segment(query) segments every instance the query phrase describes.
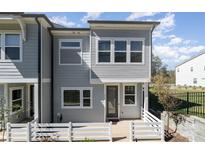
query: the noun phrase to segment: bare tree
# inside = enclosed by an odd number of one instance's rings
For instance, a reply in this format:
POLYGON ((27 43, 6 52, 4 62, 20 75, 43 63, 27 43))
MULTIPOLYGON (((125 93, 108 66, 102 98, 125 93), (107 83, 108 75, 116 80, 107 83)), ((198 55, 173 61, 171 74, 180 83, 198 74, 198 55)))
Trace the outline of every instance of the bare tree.
POLYGON ((174 97, 173 96, 172 91, 171 93, 170 85, 166 83, 169 83, 169 78, 162 73, 159 74, 153 77, 154 85, 154 89, 155 93, 158 97, 160 103, 163 105, 164 109, 167 113, 167 122, 166 127, 168 133, 169 131, 169 121, 171 113, 176 107, 177 103, 177 99, 174 97))
POLYGON ((7 107, 6 102, 4 98, 0 98, 0 122, 1 126, 0 131, 2 131, 3 132, 2 137, 3 142, 4 140, 5 133, 6 127, 6 123, 9 117, 9 114, 10 110, 8 106, 7 107))

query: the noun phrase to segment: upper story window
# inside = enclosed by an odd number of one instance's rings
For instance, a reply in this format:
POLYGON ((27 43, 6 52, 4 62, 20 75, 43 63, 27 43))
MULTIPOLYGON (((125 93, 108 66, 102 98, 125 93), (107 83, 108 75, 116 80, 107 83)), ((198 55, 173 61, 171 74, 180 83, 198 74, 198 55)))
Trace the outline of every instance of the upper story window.
POLYGON ((144 40, 142 37, 141 39, 139 38, 134 39, 134 38, 110 38, 103 38, 99 40, 98 41, 98 48, 97 63, 100 64, 104 63, 111 64, 120 64, 118 63, 125 64, 142 64, 144 61, 144 40))
POLYGON ((21 61, 22 59, 22 46, 21 35, 19 34, 5 33, 0 35, 1 36, 1 40, 0 47, 1 48, 0 57, 1 61, 21 61))
POLYGON ((178 67, 177 72, 180 72, 180 69, 178 67))
POLYGON ((70 40, 72 39, 61 39, 63 40, 59 40, 59 61, 60 65, 77 65, 82 64, 82 40, 78 39, 70 40))
POLYGON ((131 55, 130 53, 130 59, 131 63, 142 63, 143 57, 142 58, 143 54, 143 42, 141 41, 132 41, 131 40, 130 45, 131 50, 130 48, 131 55))
POLYGON ((126 53, 127 49, 127 45, 126 41, 115 41, 114 44, 114 61, 117 63, 125 63, 127 60, 126 56, 127 58, 127 51, 126 53))
POLYGON ((193 72, 193 67, 192 68, 191 66, 190 71, 193 72))
POLYGON ((102 40, 98 41, 98 62, 101 63, 109 63, 111 60, 111 41, 109 40, 102 40))

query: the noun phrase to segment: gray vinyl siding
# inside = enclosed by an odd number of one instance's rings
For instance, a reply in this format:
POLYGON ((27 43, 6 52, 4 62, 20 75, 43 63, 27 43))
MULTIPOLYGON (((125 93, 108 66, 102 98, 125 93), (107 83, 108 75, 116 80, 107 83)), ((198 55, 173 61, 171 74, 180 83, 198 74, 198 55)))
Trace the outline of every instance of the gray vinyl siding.
POLYGON ((41 111, 41 122, 51 122, 51 84, 50 82, 48 83, 42 83, 42 96, 41 111))
POLYGON ((150 33, 151 34, 149 30, 102 30, 98 29, 96 30, 92 30, 92 45, 91 50, 92 54, 91 59, 91 69, 92 67, 91 78, 94 79, 106 78, 113 79, 120 79, 127 78, 125 79, 142 78, 149 78, 150 64, 151 57, 150 56, 150 44, 151 46, 150 37, 150 33), (97 47, 96 42, 96 38, 98 37, 110 37, 129 38, 145 38, 145 55, 144 64, 96 64, 97 47))
POLYGON ((135 106, 124 106, 123 103, 123 84, 120 84, 120 118, 123 118, 121 119, 126 118, 124 119, 129 118, 140 118, 141 116, 141 108, 142 96, 141 92, 142 94, 142 84, 138 83, 137 86, 137 96, 136 94, 137 100, 137 105, 135 106))
POLYGON ((0 83, 0 98, 3 98, 4 96, 4 85, 1 85, 0 83))
POLYGON ((47 28, 43 27, 42 28, 42 78, 50 78, 51 74, 51 39, 48 31, 47 28))
MULTIPOLYGON (((26 26, 26 30, 27 40, 24 42, 23 40, 22 62, 0 62, 0 79, 10 79, 29 78, 37 78, 38 76, 38 28, 36 24, 29 24, 27 25, 26 26)), ((0 30, 8 30, 14 30, 14 29, 15 27, 18 28, 14 25, 6 25, 9 27, 6 29, 5 25, 0 24, 0 30)), ((19 30, 20 29, 15 29, 15 30, 19 30)))
MULTIPOLYGON (((93 88, 93 107, 90 109, 62 109, 61 106, 61 92, 60 88, 56 88, 55 93, 59 94, 57 95, 59 96, 55 98, 55 112, 54 121, 57 122, 57 113, 61 113, 62 115, 62 122, 71 122, 69 121, 76 122, 103 122, 104 120, 104 111, 103 100, 105 99, 104 96, 104 86, 102 85, 94 85, 93 88)), ((67 85, 66 83, 65 85, 67 85)))
POLYGON ((42 94, 41 111, 41 122, 51 122, 51 81, 50 83, 51 75, 51 41, 50 36, 48 30, 44 27, 42 27, 42 63, 42 94), (46 79, 46 81, 43 80, 46 79))
POLYGON ((21 112, 17 113, 12 115, 11 113, 9 117, 9 122, 19 122, 23 120, 27 117, 27 107, 28 109, 27 103, 28 105, 27 100, 27 91, 26 84, 21 84, 15 83, 17 84, 8 84, 8 102, 9 110, 11 110, 10 93, 10 88, 21 87, 23 87, 23 97, 24 95, 23 100, 24 98, 23 103, 23 108, 21 112))
POLYGON ((89 40, 89 36, 72 36, 68 37, 62 36, 54 37, 54 115, 54 121, 57 122, 57 115, 58 113, 62 114, 63 119, 63 122, 67 122, 71 121, 76 122, 100 122, 104 121, 104 110, 102 102, 103 99, 104 101, 104 89, 103 85, 99 85, 93 86, 93 108, 91 109, 63 109, 61 106, 61 87, 92 87, 90 84, 90 77, 89 75, 90 71, 89 67, 90 63, 89 40), (83 52, 82 57, 82 65, 59 65, 59 39, 82 39, 82 49, 83 52))

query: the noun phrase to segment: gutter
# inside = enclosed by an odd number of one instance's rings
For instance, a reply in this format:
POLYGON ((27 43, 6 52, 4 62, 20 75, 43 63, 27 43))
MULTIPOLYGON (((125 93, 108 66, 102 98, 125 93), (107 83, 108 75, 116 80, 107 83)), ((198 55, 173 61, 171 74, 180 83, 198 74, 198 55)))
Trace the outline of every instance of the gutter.
POLYGON ((54 40, 53 42, 53 36, 50 30, 48 28, 48 30, 50 37, 51 41, 50 39, 51 43, 50 41, 51 45, 51 58, 50 56, 51 60, 51 90, 50 88, 51 92, 50 90, 51 94, 51 122, 55 121, 54 120, 54 83, 53 85, 54 81, 54 55, 53 44, 54 40))
POLYGON ((38 121, 40 124, 41 120, 41 90, 42 92, 41 85, 42 87, 41 81, 42 83, 41 74, 41 25, 38 19, 38 17, 35 17, 36 23, 37 21, 38 29, 38 121))

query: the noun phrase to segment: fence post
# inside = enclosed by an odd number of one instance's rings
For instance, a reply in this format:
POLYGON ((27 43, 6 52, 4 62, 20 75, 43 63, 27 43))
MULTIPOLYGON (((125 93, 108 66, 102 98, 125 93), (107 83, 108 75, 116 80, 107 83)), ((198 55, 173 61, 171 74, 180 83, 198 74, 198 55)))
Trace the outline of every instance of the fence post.
POLYGON ((7 136, 7 142, 10 142, 11 140, 11 125, 8 121, 6 128, 7 136))
POLYGON ((112 142, 112 121, 110 121, 109 126, 109 132, 110 142, 112 142))
POLYGON ((130 125, 130 142, 133 142, 133 124, 134 124, 131 120, 130 125))
POLYGON ((187 114, 189 114, 189 103, 190 105, 189 100, 189 92, 187 92, 187 114))
POLYGON ((162 118, 161 123, 161 140, 163 143, 164 139, 164 122, 162 118))
POLYGON ((27 124, 27 142, 30 142, 31 140, 31 125, 29 121, 27 124))
POLYGON ((72 122, 69 122, 68 134, 68 138, 69 142, 72 142, 72 122))

